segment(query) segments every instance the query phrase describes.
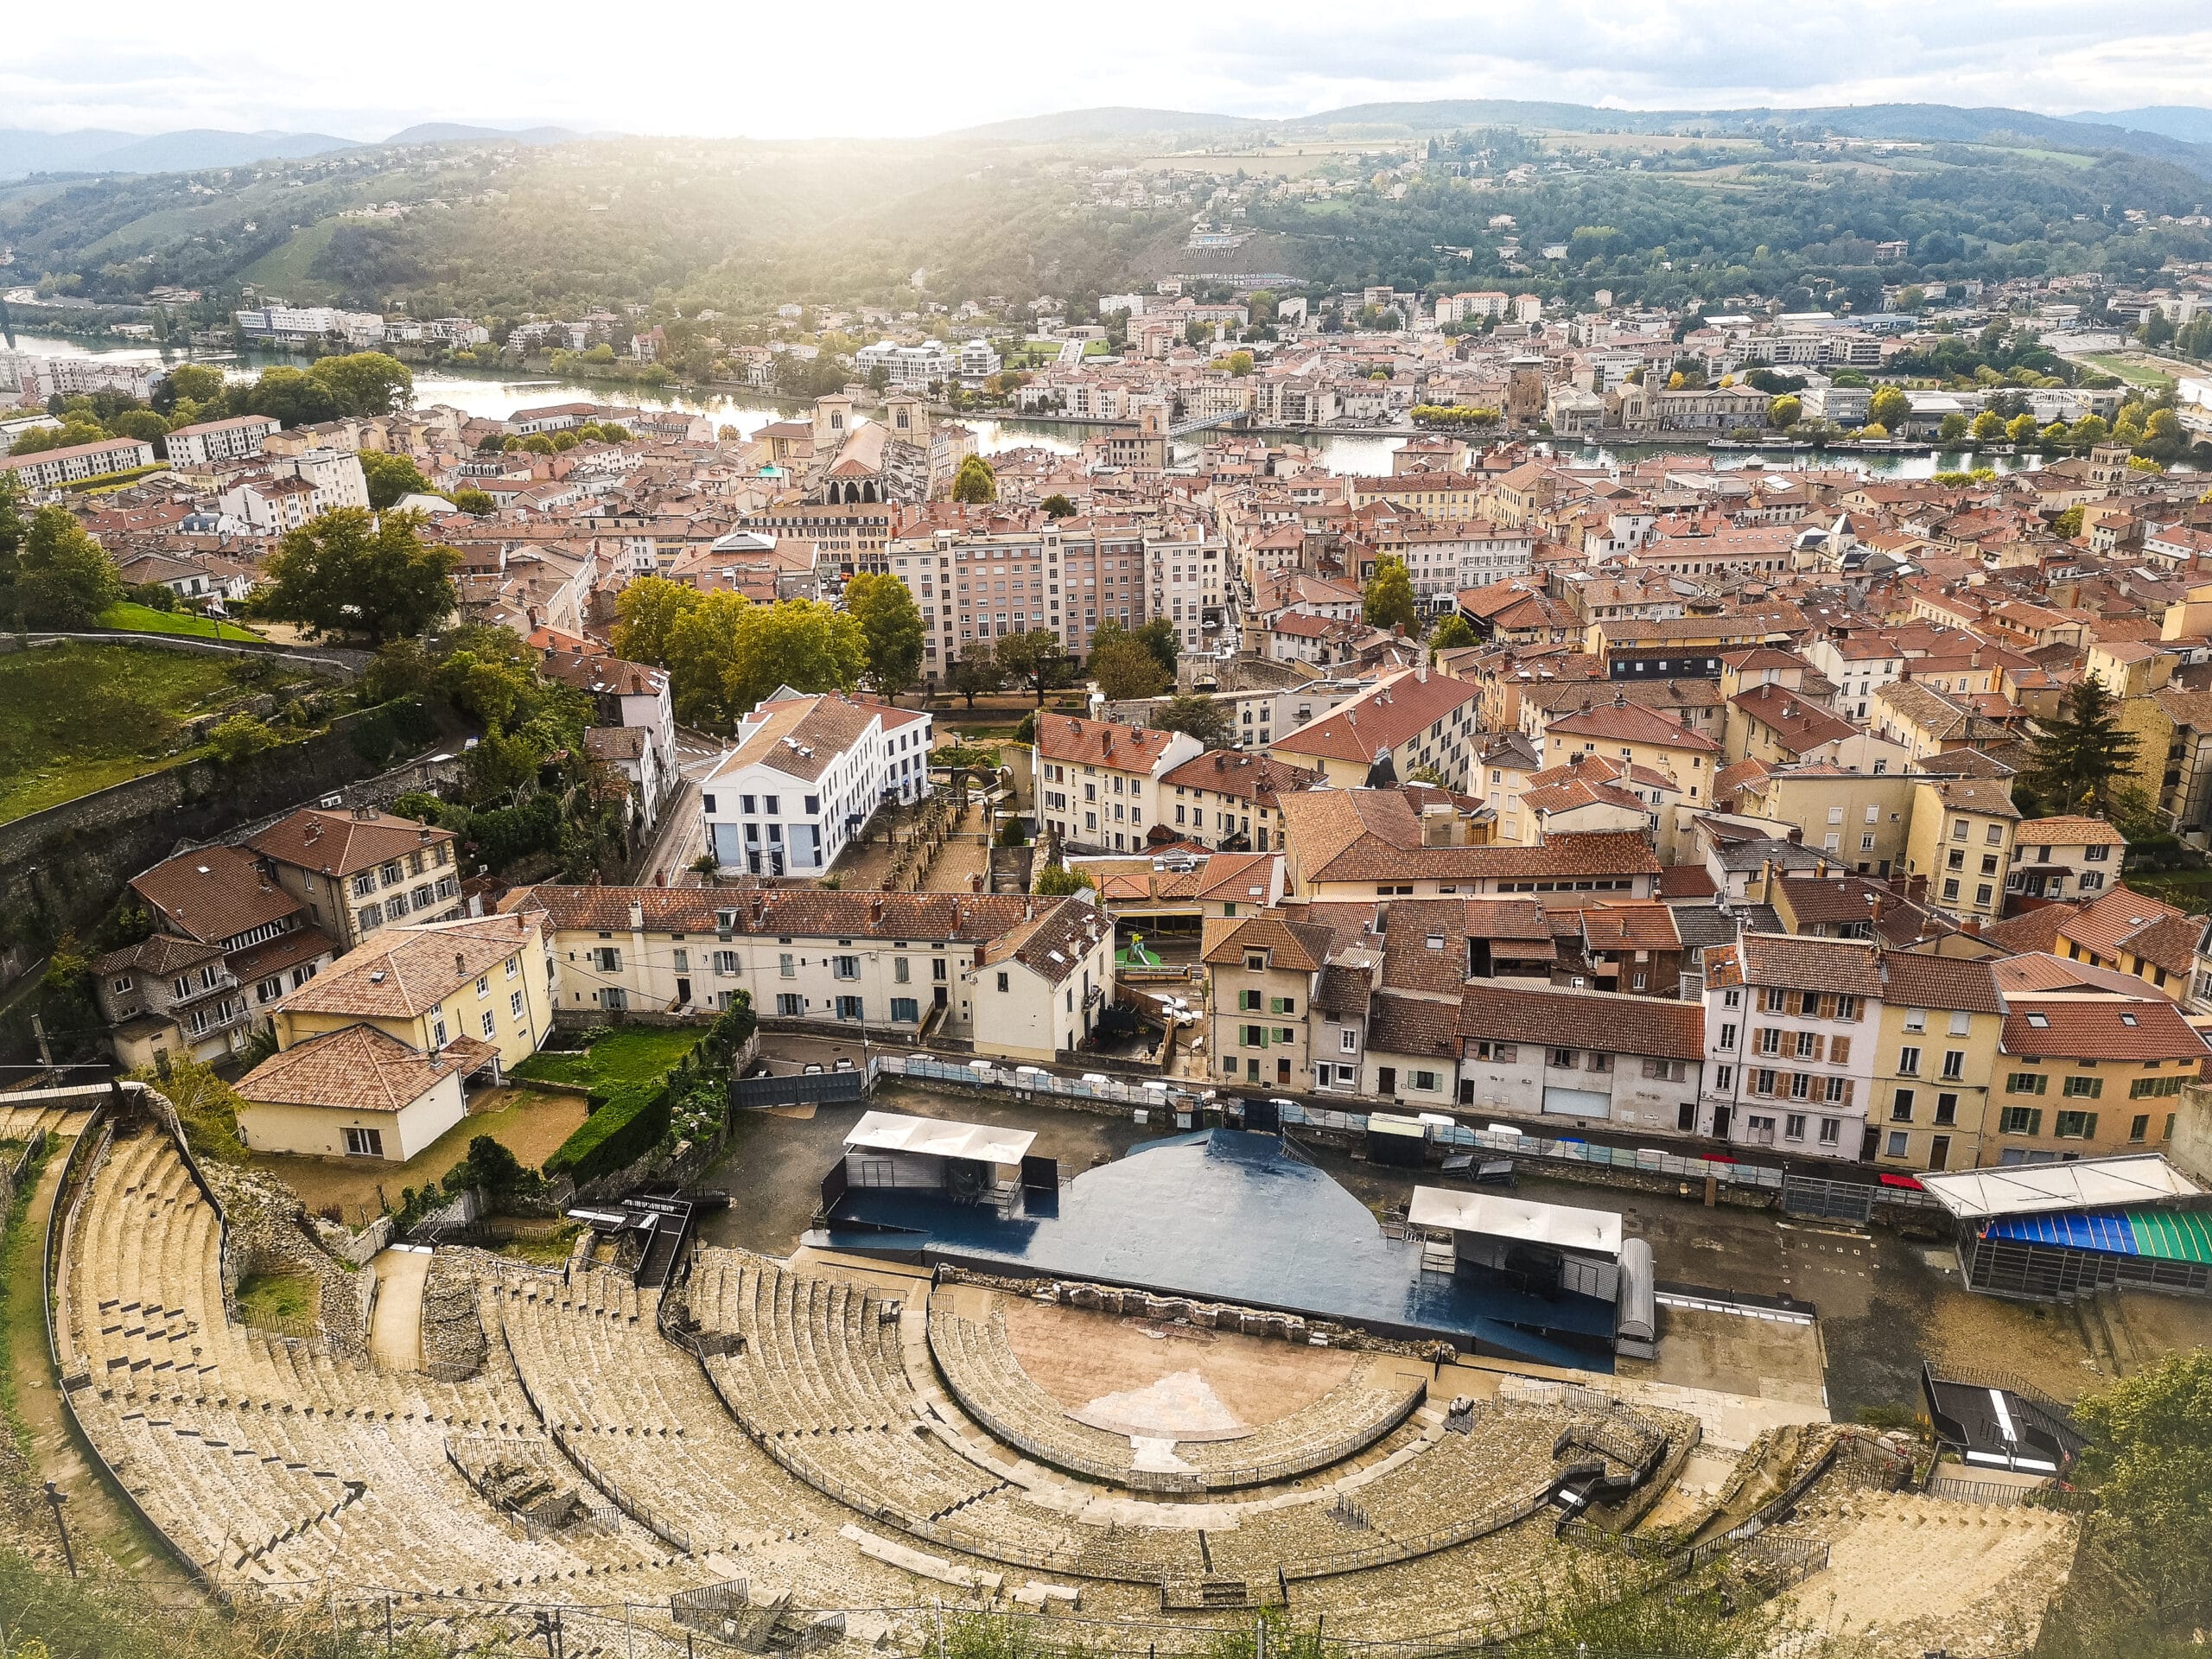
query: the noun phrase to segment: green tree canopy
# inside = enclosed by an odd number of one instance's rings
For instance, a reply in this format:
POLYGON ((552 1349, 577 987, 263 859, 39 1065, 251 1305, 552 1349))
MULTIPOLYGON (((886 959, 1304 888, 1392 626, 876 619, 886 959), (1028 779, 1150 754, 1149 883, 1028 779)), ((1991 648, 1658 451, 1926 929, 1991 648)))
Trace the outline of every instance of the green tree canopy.
POLYGON ((892 699, 914 683, 919 670, 925 650, 925 632, 919 611, 906 584, 889 574, 861 573, 846 583, 844 607, 860 626, 866 659, 865 679, 880 696, 892 699))
POLYGON ((1770 398, 1766 413, 1767 424, 1778 429, 1786 429, 1796 424, 1802 414, 1802 403, 1795 394, 1785 394, 1770 398))
POLYGON ((948 683, 950 690, 964 697, 968 707, 973 709, 976 696, 998 690, 1004 684, 1005 674, 997 660, 990 639, 976 639, 964 643, 959 656, 948 668, 948 683))
POLYGON ((1118 632, 1095 644, 1089 658, 1089 671, 1102 695, 1112 702, 1156 696, 1172 683, 1172 675, 1162 670, 1150 652, 1130 634, 1118 632))
POLYGON ((414 391, 412 372, 397 359, 384 353, 366 352, 317 359, 306 372, 308 377, 327 391, 340 414, 362 416, 388 414, 413 404, 414 391))
POLYGON ((2034 786, 2054 798, 2062 812, 2100 806, 2108 799, 2113 781, 2129 770, 2135 757, 2139 740, 2120 726, 2114 701, 2100 681, 2086 676, 2069 688, 2056 719, 2034 723, 2029 776, 2034 786))
POLYGON ((1909 397, 1897 387, 1885 386, 1873 393, 1870 404, 1870 423, 1884 426, 1890 432, 1897 432, 1911 416, 1911 406, 1909 397))
POLYGON ((1154 709, 1150 723, 1154 729, 1183 733, 1197 738, 1208 750, 1231 747, 1235 741, 1235 722, 1230 707, 1210 695, 1189 694, 1173 696, 1154 709))
POLYGON ((1382 629, 1403 628, 1408 635, 1416 632, 1417 612, 1408 570, 1402 560, 1387 556, 1379 562, 1363 592, 1363 614, 1368 624, 1382 629))
POLYGON ((1455 613, 1446 616, 1431 631, 1428 639, 1433 661, 1436 654, 1445 651, 1462 648, 1480 643, 1471 624, 1463 616, 1455 613))
POLYGON ((2212 1620, 2212 1578, 2204 1569, 2212 1558, 2212 1351, 2199 1349, 2167 1354, 2155 1364, 2079 1402, 2075 1415, 2093 1438, 2080 1464, 2082 1475, 2095 1487, 2101 1503, 2097 1540, 2151 1596, 2153 1615, 2166 1627, 2187 1630, 2212 1620))
POLYGON ((59 506, 41 507, 27 518, 21 512, 22 488, 12 475, 0 474, 0 614, 22 626, 77 629, 95 624, 102 612, 123 597, 123 586, 110 556, 71 513, 59 506))
POLYGON ((781 685, 799 692, 849 691, 861 682, 867 665, 864 634, 857 619, 817 601, 791 600, 758 606, 728 591, 704 594, 658 577, 631 583, 617 601, 616 649, 627 658, 669 669, 677 716, 686 722, 725 731, 781 685))
POLYGON ((358 457, 367 483, 370 505, 378 511, 391 508, 409 493, 432 493, 430 483, 408 456, 381 451, 362 450, 358 457))
POLYGON ((1063 864, 1047 864, 1039 870, 1033 890, 1038 896, 1065 897, 1095 888, 1095 882, 1087 872, 1070 868, 1063 864))
POLYGON ((969 455, 963 461, 951 486, 952 500, 964 504, 980 504, 995 501, 997 498, 995 474, 988 461, 980 455, 969 455))
POLYGON ((453 549, 425 545, 421 537, 424 521, 417 512, 387 512, 377 517, 363 508, 334 508, 284 536, 266 564, 267 583, 256 593, 255 603, 261 614, 294 622, 315 636, 353 632, 365 634, 372 644, 421 633, 452 612, 458 598, 451 575, 461 557, 453 549))
POLYGON ((496 511, 496 503, 487 493, 477 488, 463 488, 455 492, 452 499, 459 511, 478 517, 488 516, 496 511))
POLYGON ((1970 427, 1971 435, 1975 443, 1991 443, 2002 441, 2005 432, 2005 421, 2004 416, 1993 410, 1985 409, 1974 416, 1970 427))
POLYGON ((1058 519, 1074 516, 1076 510, 1074 504, 1065 493, 1055 493, 1044 499, 1040 505, 1043 511, 1048 518, 1058 519))
POLYGON ((995 657, 1000 668, 1014 681, 1027 681, 1035 691, 1039 708, 1043 706, 1047 691, 1065 681, 1069 670, 1069 655, 1058 634, 1047 627, 1001 636, 995 640, 995 657))

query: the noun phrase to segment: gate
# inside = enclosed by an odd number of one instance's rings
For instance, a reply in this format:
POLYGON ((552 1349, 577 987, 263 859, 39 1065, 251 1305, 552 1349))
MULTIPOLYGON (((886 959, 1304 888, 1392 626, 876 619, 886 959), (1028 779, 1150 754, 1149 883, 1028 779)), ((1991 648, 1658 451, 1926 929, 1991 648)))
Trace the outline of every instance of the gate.
POLYGON ((1805 1177, 1786 1173, 1781 1193, 1781 1209, 1787 1214, 1805 1217, 1831 1219, 1864 1227, 1870 1224, 1872 1205, 1879 1189, 1870 1184, 1805 1177))

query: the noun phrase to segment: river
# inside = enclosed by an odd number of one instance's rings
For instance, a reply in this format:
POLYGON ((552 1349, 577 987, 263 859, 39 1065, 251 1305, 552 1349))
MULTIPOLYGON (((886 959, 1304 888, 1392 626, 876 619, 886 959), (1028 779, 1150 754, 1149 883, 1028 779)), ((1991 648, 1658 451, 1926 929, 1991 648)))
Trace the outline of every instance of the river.
MULTIPOLYGON (((520 406, 572 401, 616 403, 652 410, 676 408, 698 410, 749 435, 765 424, 795 415, 803 407, 718 393, 700 396, 677 390, 485 372, 416 368, 414 381, 417 404, 449 404, 473 416, 503 419, 520 406)), ((2042 456, 1975 458, 1970 452, 1873 456, 1818 450, 1765 458, 1767 467, 1840 467, 1883 476, 1907 478, 1988 464, 2000 472, 2039 468, 2042 456)), ((1072 454, 1083 438, 1118 428, 963 416, 985 454, 1031 445, 1072 454)), ((1405 442, 1404 433, 1332 434, 1313 440, 1332 473, 1376 474, 1389 471, 1389 455, 1405 442)), ((130 361, 177 360, 177 355, 144 346, 104 346, 17 331, 18 350, 41 355, 108 354, 130 361)), ((1655 456, 1701 454, 1695 446, 1641 443, 1560 447, 1560 453, 1584 461, 1627 461, 1655 456)), ((195 358, 240 376, 254 372, 264 361, 221 353, 195 358)), ((1741 452, 1726 452, 1723 465, 1738 464, 1741 452)))

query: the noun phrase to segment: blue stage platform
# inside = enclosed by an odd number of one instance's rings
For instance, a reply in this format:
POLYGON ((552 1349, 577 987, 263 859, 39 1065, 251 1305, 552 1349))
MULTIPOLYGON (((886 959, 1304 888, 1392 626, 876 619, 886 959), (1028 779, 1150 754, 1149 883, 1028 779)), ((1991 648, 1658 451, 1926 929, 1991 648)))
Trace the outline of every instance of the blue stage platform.
POLYGON ((1375 1217, 1358 1199, 1274 1135, 1214 1129, 1140 1146, 1122 1160, 1084 1172, 1050 1198, 1003 1217, 996 1209, 914 1189, 848 1188, 828 1217, 826 1244, 839 1250, 1027 1276, 1080 1280, 1288 1313, 1360 1326, 1379 1336, 1449 1341, 1462 1351, 1610 1372, 1615 1311, 1611 1305, 1569 1294, 1548 1300, 1470 1277, 1422 1274, 1419 1240, 1386 1240, 1375 1217))

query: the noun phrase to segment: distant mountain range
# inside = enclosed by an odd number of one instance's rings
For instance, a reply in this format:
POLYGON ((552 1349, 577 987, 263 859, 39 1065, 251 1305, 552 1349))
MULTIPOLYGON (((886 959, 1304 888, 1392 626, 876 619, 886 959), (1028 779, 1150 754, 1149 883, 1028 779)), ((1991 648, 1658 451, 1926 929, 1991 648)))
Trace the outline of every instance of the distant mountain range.
POLYGON ((1652 134, 1812 127, 1845 137, 1928 143, 1979 143, 2005 134, 2070 149, 2115 149, 2172 163, 2212 179, 2212 111, 2177 107, 2063 118, 2008 108, 1970 108, 1934 104, 1649 111, 1611 110, 1565 103, 1498 99, 1452 99, 1362 105, 1295 118, 1269 118, 1116 107, 1058 112, 965 129, 946 137, 998 143, 1205 142, 1247 137, 1288 142, 1421 137, 1461 129, 1493 125, 1567 131, 1621 131, 1652 134))
MULTIPOLYGON (((327 134, 276 130, 238 132, 200 129, 145 136, 92 128, 54 134, 20 129, 0 129, 0 178, 19 177, 33 172, 160 173, 244 165, 260 161, 297 158, 373 146, 327 134)), ((532 144, 562 143, 591 136, 559 127, 543 125, 517 130, 448 123, 429 123, 410 127, 381 142, 387 145, 507 141, 532 144)))
POLYGON ((2212 143, 2212 110, 2187 106, 2151 106, 2112 112, 2080 112, 2067 118, 2075 122, 2112 125, 2159 135, 2194 143, 2212 143))

